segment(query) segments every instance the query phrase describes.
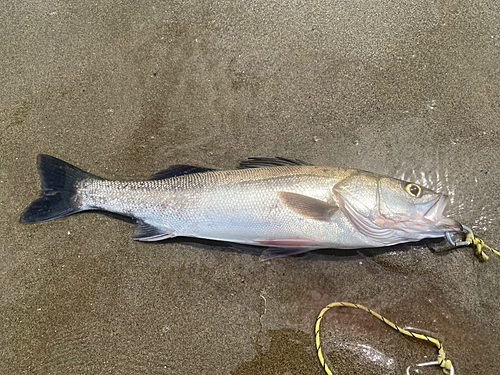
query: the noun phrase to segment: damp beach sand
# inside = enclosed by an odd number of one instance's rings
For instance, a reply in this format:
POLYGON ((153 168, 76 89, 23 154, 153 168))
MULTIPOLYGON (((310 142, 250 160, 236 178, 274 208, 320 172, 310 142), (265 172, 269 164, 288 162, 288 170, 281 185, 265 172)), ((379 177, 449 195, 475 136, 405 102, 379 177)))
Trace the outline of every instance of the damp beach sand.
MULTIPOLYGON (((109 179, 146 178, 174 163, 229 169, 251 156, 296 158, 318 165, 350 167, 414 181, 452 196, 445 213, 471 228, 492 247, 500 248, 500 219, 499 215, 500 145, 500 10, 494 1, 450 2, 268 2, 200 1, 67 3, 34 1, 12 3, 2 7, 2 42, 0 46, 0 192, 0 286, 0 366, 2 373, 53 374, 323 374, 315 352, 314 325, 318 312, 332 301, 347 301, 365 305, 401 326, 410 326, 434 334, 444 345, 457 374, 495 375, 500 365, 500 258, 495 256, 482 263, 469 247, 436 254, 425 244, 410 244, 361 252, 316 251, 297 257, 259 262, 260 249, 239 249, 215 242, 180 239, 144 244, 131 240, 133 224, 90 212, 28 227, 18 222, 23 209, 40 193, 35 155, 46 152, 109 179)), ((363 311, 333 308, 322 320, 322 348, 331 368, 339 374, 403 374, 410 365, 435 360, 436 348, 400 334, 363 311)), ((441 373, 438 368, 426 368, 425 374, 441 373)))

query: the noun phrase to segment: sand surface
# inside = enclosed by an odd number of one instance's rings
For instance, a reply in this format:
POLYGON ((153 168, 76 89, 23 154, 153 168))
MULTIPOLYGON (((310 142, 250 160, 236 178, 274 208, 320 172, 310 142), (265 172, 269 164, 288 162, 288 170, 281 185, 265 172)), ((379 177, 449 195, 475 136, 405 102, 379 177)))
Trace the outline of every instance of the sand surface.
MULTIPOLYGON (((313 328, 317 313, 328 303, 341 300, 363 304, 401 325, 429 331, 442 340, 458 374, 496 375, 500 366, 500 256, 481 263, 469 247, 437 254, 420 245, 408 245, 363 253, 314 252, 304 256, 260 262, 258 249, 238 250, 216 242, 176 240, 147 244, 130 240, 134 225, 102 215, 86 213, 28 227, 17 222, 24 208, 40 193, 35 157, 39 152, 53 155, 106 178, 145 178, 172 164, 190 164, 229 170, 250 156, 298 158, 319 165, 333 165, 363 169, 409 179, 452 195, 447 213, 473 229, 492 246, 500 247, 499 193, 500 169, 500 9, 497 1, 231 1, 132 1, 66 2, 37 0, 6 3, 0 10, 2 40, 0 44, 0 208, 0 370, 4 374, 323 374, 314 349, 313 328)), ((336 374, 403 374, 408 366, 436 359, 435 347, 401 335, 362 311, 335 308, 323 319, 323 350, 336 374)), ((440 374, 438 367, 425 369, 425 374, 440 374)))

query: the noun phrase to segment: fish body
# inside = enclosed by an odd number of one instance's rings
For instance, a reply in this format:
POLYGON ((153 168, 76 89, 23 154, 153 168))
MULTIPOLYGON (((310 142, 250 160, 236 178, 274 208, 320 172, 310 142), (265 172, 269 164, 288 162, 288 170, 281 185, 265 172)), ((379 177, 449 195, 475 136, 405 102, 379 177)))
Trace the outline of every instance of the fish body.
POLYGON ((189 166, 174 166, 145 181, 113 181, 94 176, 63 161, 47 155, 38 155, 38 167, 42 182, 42 195, 27 208, 20 219, 24 223, 35 223, 50 220, 85 210, 102 210, 133 217, 138 223, 133 239, 144 241, 153 241, 180 236, 203 238, 267 247, 265 258, 283 256, 323 248, 342 249, 385 246, 435 237, 442 237, 448 232, 455 233, 461 230, 461 225, 451 219, 442 216, 446 197, 418 185, 364 171, 334 167, 321 167, 284 159, 250 159, 240 164, 240 170, 218 170, 189 166))

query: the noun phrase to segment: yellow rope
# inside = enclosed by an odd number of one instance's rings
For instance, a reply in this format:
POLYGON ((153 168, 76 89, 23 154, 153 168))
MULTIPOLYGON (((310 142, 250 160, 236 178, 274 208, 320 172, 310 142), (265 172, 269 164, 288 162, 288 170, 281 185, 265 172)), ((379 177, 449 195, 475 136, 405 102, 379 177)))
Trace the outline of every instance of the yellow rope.
POLYGON ((488 260, 489 256, 484 253, 483 248, 489 249, 491 251, 500 256, 500 252, 490 247, 484 243, 484 241, 474 236, 472 232, 469 232, 466 237, 466 241, 470 242, 471 246, 475 248, 476 252, 476 255, 485 261, 488 260))
POLYGON ((326 363, 322 351, 320 340, 320 325, 324 314, 332 307, 350 307, 363 310, 373 315, 394 329, 406 335, 433 343, 438 349, 438 358, 436 362, 421 364, 421 366, 435 364, 440 366, 445 374, 454 374, 454 370, 451 361, 447 359, 442 344, 435 338, 403 329, 375 312, 364 306, 347 302, 334 302, 322 309, 317 318, 315 326, 315 339, 318 358, 325 372, 329 375, 334 375, 326 363))

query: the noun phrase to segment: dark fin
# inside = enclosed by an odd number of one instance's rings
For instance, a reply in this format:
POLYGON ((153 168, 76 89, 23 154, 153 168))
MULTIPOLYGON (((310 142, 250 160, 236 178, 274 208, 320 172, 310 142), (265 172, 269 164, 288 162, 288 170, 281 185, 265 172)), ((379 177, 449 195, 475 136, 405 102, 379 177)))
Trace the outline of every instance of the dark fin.
POLYGON ((54 157, 48 155, 40 154, 37 158, 38 170, 41 181, 41 194, 39 198, 31 203, 25 210, 20 219, 21 223, 29 224, 42 222, 59 218, 78 212, 83 210, 76 206, 73 198, 76 192, 76 187, 79 182, 88 178, 100 178, 82 170, 72 165, 54 157))
POLYGON ((162 228, 157 227, 151 224, 149 224, 143 221, 139 221, 135 233, 132 237, 132 239, 140 241, 157 241, 169 238, 175 237, 175 234, 169 231, 162 228))
POLYGON ((274 158, 248 158, 248 160, 240 162, 238 169, 255 168, 269 167, 282 166, 311 166, 312 164, 307 163, 303 161, 296 159, 295 160, 278 157, 274 158))
POLYGON ((291 256, 300 254, 315 250, 310 248, 280 248, 272 247, 264 250, 259 259, 261 261, 266 261, 275 258, 279 258, 291 256))
POLYGON ((213 171, 214 169, 207 168, 194 166, 184 165, 173 165, 168 168, 159 172, 152 176, 151 180, 160 180, 190 174, 207 172, 209 171, 213 171))
POLYGON ((299 194, 288 192, 281 192, 279 195, 284 204, 294 212, 302 216, 312 219, 328 222, 334 214, 338 211, 339 207, 320 200, 299 194))

